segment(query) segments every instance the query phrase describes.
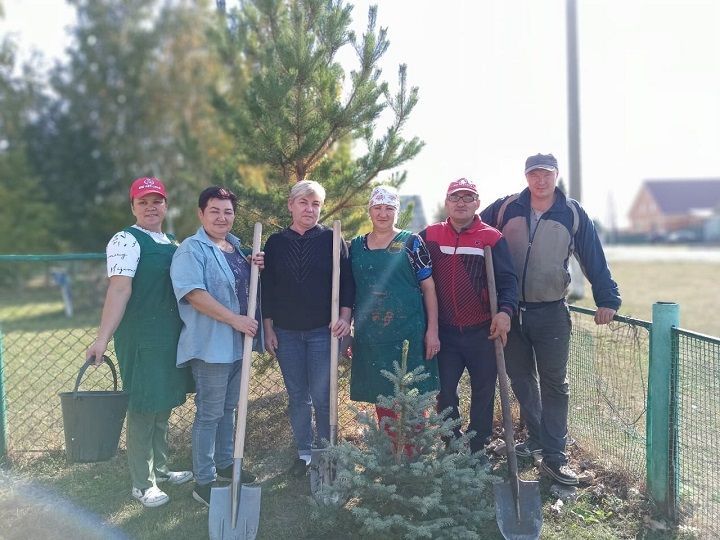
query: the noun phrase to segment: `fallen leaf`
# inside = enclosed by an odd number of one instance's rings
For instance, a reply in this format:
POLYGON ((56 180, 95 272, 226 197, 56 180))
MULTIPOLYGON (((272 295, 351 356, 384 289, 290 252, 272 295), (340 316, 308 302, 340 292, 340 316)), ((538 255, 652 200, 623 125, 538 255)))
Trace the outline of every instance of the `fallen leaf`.
POLYGON ((550 510, 556 514, 560 514, 564 505, 563 501, 559 498, 554 504, 550 506, 550 510))

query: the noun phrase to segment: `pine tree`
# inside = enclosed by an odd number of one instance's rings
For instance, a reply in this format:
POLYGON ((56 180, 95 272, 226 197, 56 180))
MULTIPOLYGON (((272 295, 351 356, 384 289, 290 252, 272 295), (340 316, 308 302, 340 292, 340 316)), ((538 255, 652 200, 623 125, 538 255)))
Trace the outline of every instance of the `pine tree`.
MULTIPOLYGON (((288 224, 286 201, 290 187, 300 179, 315 179, 325 186, 327 194, 322 220, 342 219, 344 231, 352 235, 366 219, 365 208, 372 184, 381 172, 393 170, 418 154, 424 144, 416 138, 405 140, 401 133, 417 101, 417 88, 408 88, 405 65, 399 67, 399 89, 392 94, 377 65, 389 46, 386 29, 377 27, 377 8, 370 8, 366 31, 359 38, 350 29, 352 7, 341 0, 250 0, 226 16, 227 37, 221 41, 222 56, 228 61, 230 88, 217 96, 217 106, 225 120, 224 125, 236 142, 236 150, 221 181, 234 186, 241 194, 241 204, 249 221, 261 218, 267 224, 279 228, 288 224), (345 46, 355 51, 359 67, 347 74, 337 58, 337 52, 345 46), (384 134, 376 139, 375 124, 384 110, 392 117, 384 134), (248 181, 243 165, 263 170, 263 185, 248 181)), ((383 181, 398 186, 404 181, 404 174, 397 174, 383 181)))
POLYGON ((39 178, 35 176, 27 156, 28 130, 36 110, 43 102, 41 75, 29 64, 21 65, 16 56, 16 44, 8 37, 0 38, 0 206, 3 210, 0 214, 0 253, 29 253, 56 248, 58 243, 54 231, 55 210, 45 196, 39 178))
POLYGON ((193 0, 123 0, 67 0, 77 10, 77 24, 72 30, 73 39, 66 62, 56 64, 49 80, 51 88, 49 103, 39 114, 29 138, 31 162, 41 180, 44 189, 63 217, 55 226, 56 235, 68 242, 67 249, 101 250, 115 231, 127 225, 130 218, 127 189, 133 178, 144 175, 156 175, 165 181, 168 188, 170 211, 165 225, 183 237, 198 228, 195 210, 199 190, 210 184, 213 169, 220 157, 230 153, 231 142, 218 126, 210 90, 219 79, 220 63, 208 41, 207 32, 215 13, 205 2, 193 0))
POLYGON ((491 485, 493 476, 487 474, 477 454, 469 453, 467 442, 471 434, 466 434, 446 447, 440 437, 451 437, 452 431, 459 421, 448 418, 449 411, 435 412, 436 392, 421 393, 411 388, 413 383, 429 377, 422 366, 407 372, 408 341, 405 341, 401 363, 394 362, 394 373, 382 372, 394 385, 394 395, 378 397, 378 405, 393 410, 397 418, 384 418, 379 426, 371 415, 361 414, 360 420, 365 426, 363 438, 358 445, 346 441, 329 450, 337 465, 337 481, 326 488, 325 501, 349 501, 338 510, 335 519, 350 517, 359 527, 358 534, 390 538, 431 538, 464 539, 481 538, 480 532, 494 516, 491 485))

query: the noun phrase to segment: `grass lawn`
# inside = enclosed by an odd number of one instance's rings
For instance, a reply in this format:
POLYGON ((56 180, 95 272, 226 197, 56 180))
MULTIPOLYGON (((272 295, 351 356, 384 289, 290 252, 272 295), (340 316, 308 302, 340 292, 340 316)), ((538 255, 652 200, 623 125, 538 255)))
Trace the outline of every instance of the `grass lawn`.
MULTIPOLYGON (((611 261, 610 265, 613 276, 618 284, 623 301, 620 311, 621 315, 647 320, 651 319, 653 303, 660 301, 670 301, 680 304, 680 327, 693 331, 714 336, 720 336, 720 295, 716 276, 720 275, 720 264, 697 262, 647 262, 611 261)), ((578 305, 594 308, 590 287, 586 282, 586 297, 578 305)))
MULTIPOLYGON (((3 539, 39 538, 43 536, 58 538, 129 538, 144 540, 188 538, 207 538, 207 511, 191 498, 191 484, 166 488, 172 502, 160 508, 146 510, 129 498, 127 469, 122 454, 106 463, 66 465, 63 456, 47 456, 29 466, 21 466, 12 471, 16 476, 11 480, 5 477, 0 493, 0 518, 4 525, 3 539)), ((557 498, 550 493, 550 481, 540 478, 545 520, 541 538, 550 540, 643 538, 662 540, 694 538, 690 533, 655 530, 648 526, 649 507, 642 499, 623 490, 621 480, 609 473, 598 477, 595 485, 581 489, 577 500, 557 509, 557 498)), ((308 480, 287 477, 282 470, 291 458, 291 451, 285 447, 272 456, 250 463, 262 480, 261 526, 257 539, 270 540, 284 538, 327 539, 394 538, 389 536, 362 537, 353 532, 352 524, 346 519, 341 519, 333 530, 323 527, 323 517, 309 496, 308 480)), ((492 522, 477 538, 494 540, 502 538, 492 522)), ((173 456, 178 467, 189 467, 190 456, 185 451, 173 456)), ((527 479, 538 478, 531 465, 521 462, 521 475, 527 479)), ((505 466, 500 466, 497 474, 504 475, 505 466)))

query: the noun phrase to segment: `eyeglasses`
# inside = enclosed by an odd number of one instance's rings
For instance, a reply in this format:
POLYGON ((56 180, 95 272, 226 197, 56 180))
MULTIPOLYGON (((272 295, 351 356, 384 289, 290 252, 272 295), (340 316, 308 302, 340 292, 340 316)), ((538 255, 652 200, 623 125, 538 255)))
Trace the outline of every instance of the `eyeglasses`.
POLYGON ((451 202, 457 202, 461 200, 466 203, 471 203, 477 200, 479 198, 475 195, 469 195, 471 194, 464 195, 460 195, 452 194, 447 196, 447 200, 451 202))

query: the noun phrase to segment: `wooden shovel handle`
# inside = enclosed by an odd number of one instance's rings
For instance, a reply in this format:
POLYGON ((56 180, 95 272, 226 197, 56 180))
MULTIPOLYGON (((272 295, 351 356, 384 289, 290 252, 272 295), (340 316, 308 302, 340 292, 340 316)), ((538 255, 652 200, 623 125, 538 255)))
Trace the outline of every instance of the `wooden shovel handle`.
MULTIPOLYGON (((508 378, 506 369, 503 345, 500 338, 494 339, 498 382, 500 391, 501 407, 503 419, 504 437, 506 445, 509 471, 512 479, 517 483, 517 459, 514 447, 514 431, 510 406, 508 378)), ((486 270, 486 274, 491 312, 491 316, 494 318, 498 311, 497 294, 496 289, 492 251, 490 246, 484 246, 484 255, 486 270)))
MULTIPOLYGON (((247 414, 249 388, 250 368, 252 357, 253 337, 245 333, 243 347, 243 355, 241 371, 240 391, 238 400, 236 425, 233 455, 234 459, 242 459, 244 455, 244 448, 247 414)), ((259 269, 251 260, 251 270, 250 275, 247 316, 254 318, 256 313, 259 269)), ((255 223, 252 248, 253 258, 260 250, 260 246, 262 231, 262 223, 255 223)))
MULTIPOLYGON (((339 318, 340 265, 341 244, 342 240, 341 231, 341 223, 338 219, 333 222, 332 281, 331 310, 331 327, 334 327, 339 318)), ((338 371, 339 341, 331 333, 330 342, 330 414, 330 419, 331 431, 336 433, 338 420, 338 371), (335 429, 331 430, 334 425, 335 429)), ((330 441, 332 445, 337 441, 330 441)))

